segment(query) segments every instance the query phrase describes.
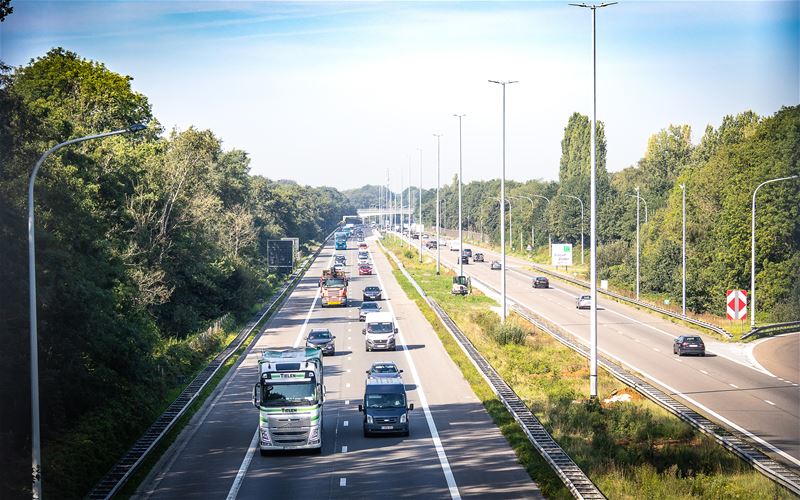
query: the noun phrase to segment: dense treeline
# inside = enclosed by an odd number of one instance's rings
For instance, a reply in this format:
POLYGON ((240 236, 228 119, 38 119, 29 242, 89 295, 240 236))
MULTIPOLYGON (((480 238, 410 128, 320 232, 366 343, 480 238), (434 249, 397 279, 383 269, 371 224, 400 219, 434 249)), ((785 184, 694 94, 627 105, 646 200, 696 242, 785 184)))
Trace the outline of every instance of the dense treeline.
MULTIPOLYGON (((689 125, 671 125, 650 137, 644 157, 637 164, 611 174, 606 171, 606 145, 604 125, 599 121, 597 131, 598 267, 599 277, 620 288, 632 289, 635 281, 636 187, 641 191, 641 293, 680 304, 681 290, 681 184, 686 185, 687 213, 687 306, 691 311, 725 316, 725 290, 750 288, 750 212, 752 192, 764 180, 800 174, 800 106, 782 108, 773 116, 764 118, 750 111, 724 118, 719 128, 707 127, 698 145, 692 145, 689 125)), ((527 247, 533 224, 537 248, 547 244, 549 235, 554 242, 580 243, 581 221, 588 249, 590 126, 588 117, 575 113, 569 118, 563 137, 558 181, 507 181, 513 237, 506 241, 519 250, 520 235, 527 247), (583 220, 579 202, 573 196, 584 203, 583 220)), ((786 321, 800 318, 800 181, 792 180, 766 186, 759 192, 756 235, 757 288, 759 321, 786 321)), ((464 228, 480 231, 497 243, 499 239, 499 180, 471 182, 463 187, 464 228)), ((457 177, 441 189, 443 227, 457 228, 457 177)), ((425 190, 423 217, 428 226, 435 220, 435 189, 425 190)), ((352 201, 371 200, 376 187, 368 186, 348 193, 352 201)))
POLYGON ((41 153, 61 141, 149 121, 147 131, 85 142, 61 150, 46 161, 36 183, 37 272, 45 490, 79 498, 108 465, 109 453, 116 452, 150 420, 165 391, 192 371, 207 351, 193 334, 227 313, 245 315, 276 281, 266 271, 266 240, 287 236, 300 238, 302 245, 318 240, 352 209, 344 196, 333 188, 314 188, 250 175, 246 152, 226 149, 211 131, 193 129, 165 133, 154 118, 147 97, 131 89, 131 79, 59 48, 23 67, 0 70, 0 270, 2 321, 0 360, 3 375, 0 390, 2 498, 16 497, 29 476, 29 438, 26 192, 28 175, 41 153), (90 442, 101 435, 108 443, 90 442))

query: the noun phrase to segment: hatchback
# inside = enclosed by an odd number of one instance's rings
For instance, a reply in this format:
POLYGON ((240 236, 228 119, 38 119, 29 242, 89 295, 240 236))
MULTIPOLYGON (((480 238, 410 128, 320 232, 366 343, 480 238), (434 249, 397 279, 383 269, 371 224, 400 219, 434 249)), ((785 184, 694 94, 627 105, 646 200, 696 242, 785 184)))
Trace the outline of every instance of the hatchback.
POLYGON ((535 288, 549 288, 549 282, 548 278, 540 276, 538 276, 533 279, 532 283, 532 287, 535 288))
POLYGON ((576 309, 590 309, 592 300, 590 295, 580 295, 576 300, 576 309))

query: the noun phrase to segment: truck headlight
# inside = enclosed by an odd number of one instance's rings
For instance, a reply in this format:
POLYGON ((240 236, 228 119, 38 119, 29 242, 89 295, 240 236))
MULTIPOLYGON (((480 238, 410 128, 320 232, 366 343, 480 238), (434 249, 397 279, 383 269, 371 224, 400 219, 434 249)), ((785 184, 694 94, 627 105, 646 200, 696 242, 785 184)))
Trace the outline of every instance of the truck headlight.
POLYGON ((373 417, 371 415, 367 415, 366 418, 367 423, 369 424, 373 424, 373 417))
POLYGON ((406 423, 407 421, 407 413, 406 415, 405 413, 400 416, 400 423, 406 423))
POLYGON ((267 444, 271 444, 271 441, 268 430, 264 428, 261 428, 260 432, 261 436, 261 443, 266 445, 267 444))
POLYGON ((319 426, 313 426, 310 428, 309 435, 309 443, 314 443, 319 442, 320 438, 319 431, 319 426))

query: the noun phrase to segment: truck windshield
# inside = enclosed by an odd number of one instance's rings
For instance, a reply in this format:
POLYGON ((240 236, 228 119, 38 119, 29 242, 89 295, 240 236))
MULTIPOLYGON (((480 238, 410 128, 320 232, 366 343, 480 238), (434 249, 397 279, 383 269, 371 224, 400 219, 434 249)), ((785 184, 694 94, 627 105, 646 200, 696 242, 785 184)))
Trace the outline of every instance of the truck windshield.
POLYGON ((324 281, 324 282, 325 287, 344 287, 345 285, 344 281, 343 279, 335 278, 329 278, 324 281))
POLYGON ((372 333, 393 333, 393 322, 378 322, 376 323, 369 323, 367 326, 367 332, 372 333))
POLYGON ((366 394, 366 408, 380 409, 391 408, 403 408, 406 406, 405 399, 405 395, 402 393, 380 393, 376 394, 366 394))
POLYGON ((302 383, 268 384, 264 385, 262 402, 262 406, 288 406, 310 404, 315 403, 317 399, 315 382, 304 382, 302 383))

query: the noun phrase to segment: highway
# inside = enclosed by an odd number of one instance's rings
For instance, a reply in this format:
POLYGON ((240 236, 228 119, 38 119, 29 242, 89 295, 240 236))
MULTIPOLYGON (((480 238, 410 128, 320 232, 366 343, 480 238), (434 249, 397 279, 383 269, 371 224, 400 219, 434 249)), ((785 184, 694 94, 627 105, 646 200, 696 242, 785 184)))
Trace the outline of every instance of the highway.
MULTIPOLYGON (((602 353, 644 376, 669 393, 713 420, 744 432, 772 457, 794 468, 800 467, 800 375, 797 358, 786 366, 788 356, 784 354, 779 357, 782 368, 781 375, 774 375, 750 366, 727 354, 708 349, 706 357, 677 357, 672 350, 674 338, 682 334, 694 334, 698 332, 629 306, 600 297, 598 301, 598 346, 602 353)), ((530 270, 530 264, 519 258, 507 257, 507 299, 527 307, 544 318, 560 326, 588 345, 589 333, 589 311, 575 309, 575 297, 587 291, 550 278, 550 289, 532 289, 531 279, 538 274, 530 270)), ((496 289, 500 289, 500 271, 490 271, 489 261, 501 259, 498 253, 465 242, 464 247, 485 253, 487 262, 464 265, 464 274, 474 277, 496 289)), ((441 247, 441 263, 457 270, 457 252, 441 247)), ((784 349, 776 350, 783 354, 791 347, 797 353, 798 336, 786 337, 784 349)), ((702 335, 707 345, 720 344, 707 336, 702 335)), ((418 240, 406 240, 417 248, 418 240)), ((434 250, 427 252, 435 259, 437 254, 434 250)))
POLYGON ((318 298, 318 276, 333 261, 334 249, 327 245, 280 310, 271 318, 244 359, 234 367, 164 455, 137 491, 135 498, 395 498, 404 497, 427 498, 541 498, 538 488, 518 462, 513 452, 413 301, 407 298, 390 271, 389 263, 370 240, 370 250, 378 276, 357 276, 355 242, 351 239, 345 252, 351 279, 349 290, 352 306, 345 308, 321 308, 318 298), (336 337, 336 355, 324 359, 324 380, 327 391, 323 421, 323 454, 301 452, 278 453, 263 457, 258 452, 255 439, 259 416, 251 401, 252 386, 257 380, 257 360, 261 349, 303 345, 303 338, 311 328, 329 328, 336 337), (365 372, 374 361, 394 361, 404 372, 409 402, 415 405, 410 417, 410 437, 362 437, 362 414, 356 410, 363 396, 365 372), (379 285, 385 290, 381 308, 395 312, 400 332, 398 352, 366 352, 357 310, 364 286, 379 285))

